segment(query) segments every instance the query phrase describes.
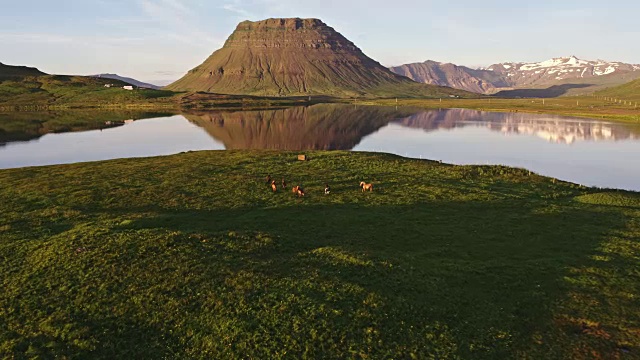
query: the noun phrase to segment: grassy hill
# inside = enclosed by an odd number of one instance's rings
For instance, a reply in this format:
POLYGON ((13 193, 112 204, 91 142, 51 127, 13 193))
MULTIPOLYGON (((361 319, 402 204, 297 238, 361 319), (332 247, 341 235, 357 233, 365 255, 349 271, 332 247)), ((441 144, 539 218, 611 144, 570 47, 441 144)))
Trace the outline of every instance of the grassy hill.
POLYGON ((173 92, 157 90, 128 91, 120 88, 127 84, 116 80, 79 76, 51 75, 41 75, 39 76, 24 76, 8 78, 0 78, 0 107, 7 106, 22 107, 37 106, 41 107, 50 106, 58 106, 80 107, 88 105, 99 106, 136 102, 141 103, 145 102, 149 103, 173 96, 173 92), (104 84, 114 84, 114 87, 106 88, 104 84))
POLYGON ((188 153, 173 156, 0 171, 0 282, 0 358, 270 358, 324 358, 557 359, 636 358, 640 352, 640 265, 640 194, 589 189, 509 168, 481 166, 453 166, 380 154, 337 152, 309 152, 310 162, 295 161, 295 152, 233 151, 188 153), (298 199, 288 190, 272 193, 263 180, 267 173, 305 187, 308 196, 298 199), (362 193, 357 184, 363 180, 375 183, 373 193, 362 193), (332 194, 323 196, 324 183, 331 184, 332 194))
POLYGON ((596 93, 596 95, 601 96, 613 97, 618 98, 622 100, 627 100, 640 101, 640 79, 615 87, 610 88, 596 93))
POLYGON ((41 76, 46 74, 35 68, 23 66, 15 66, 7 65, 0 63, 0 80, 14 78, 18 77, 33 76, 41 76))
POLYGON ((595 92, 604 91, 609 88, 616 87, 625 82, 637 78, 640 74, 634 72, 630 73, 624 72, 619 74, 615 73, 596 77, 582 78, 562 80, 551 86, 547 85, 526 88, 526 87, 497 92, 494 96, 507 98, 522 97, 549 98, 565 96, 584 96, 595 92))

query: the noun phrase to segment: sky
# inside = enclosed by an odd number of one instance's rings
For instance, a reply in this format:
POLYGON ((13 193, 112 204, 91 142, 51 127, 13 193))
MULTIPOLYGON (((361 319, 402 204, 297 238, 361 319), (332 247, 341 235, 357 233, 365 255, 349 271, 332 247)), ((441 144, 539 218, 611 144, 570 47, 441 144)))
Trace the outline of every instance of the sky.
POLYGON ((284 17, 319 18, 351 40, 369 56, 387 66, 432 60, 476 67, 501 62, 535 62, 557 57, 574 55, 585 60, 601 59, 639 64, 640 49, 637 45, 640 29, 636 24, 640 2, 573 0, 500 1, 361 0, 41 0, 0 0, 0 63, 33 66, 48 73, 83 75, 113 73, 155 83, 163 84, 177 79, 202 62, 225 42, 240 21, 284 17))

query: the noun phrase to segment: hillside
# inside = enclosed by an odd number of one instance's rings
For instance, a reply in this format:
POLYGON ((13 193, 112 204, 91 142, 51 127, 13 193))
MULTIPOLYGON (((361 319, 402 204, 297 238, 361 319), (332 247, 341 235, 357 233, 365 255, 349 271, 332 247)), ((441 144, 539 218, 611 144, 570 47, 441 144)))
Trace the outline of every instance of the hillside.
POLYGON ((320 20, 290 18, 286 19, 271 19, 254 22, 247 21, 240 23, 221 49, 213 53, 204 63, 188 72, 184 77, 165 88, 175 91, 200 91, 225 94, 238 94, 262 96, 317 95, 326 95, 340 97, 367 96, 447 96, 451 94, 466 96, 464 92, 446 88, 420 85, 403 76, 396 75, 367 56, 350 41, 320 20))
POLYGON ((183 359, 350 359, 417 358, 460 359, 633 359, 640 351, 640 309, 636 295, 640 293, 640 194, 589 189, 531 174, 527 171, 496 166, 454 166, 381 154, 339 152, 307 152, 311 161, 296 161, 297 152, 249 151, 187 152, 173 156, 6 170, 0 170, 0 269, 3 275, 0 296, 0 358, 183 359), (272 193, 263 180, 267 174, 303 185, 308 194, 299 200, 287 189, 272 193), (358 182, 373 181, 375 191, 362 194, 358 182), (331 195, 322 194, 326 182, 332 187, 331 195))
POLYGON ((423 63, 408 64, 390 68, 393 72, 410 78, 418 82, 435 85, 446 86, 478 93, 494 93, 496 88, 509 86, 505 79, 493 72, 473 69, 463 66, 447 63, 441 63, 429 60, 423 63))
POLYGON ((631 82, 615 87, 610 88, 596 93, 596 95, 603 96, 618 98, 622 100, 629 100, 640 101, 640 78, 631 82))
POLYGON ((483 69, 471 69, 466 67, 430 61, 391 68, 396 73, 407 76, 418 82, 448 86, 461 89, 481 92, 506 97, 555 97, 559 96, 589 94, 613 86, 619 85, 640 77, 640 65, 628 64, 620 62, 610 62, 601 60, 593 61, 583 60, 572 56, 558 58, 536 63, 505 63, 495 64, 483 69))
POLYGON ((0 79, 0 108, 24 108, 57 106, 80 107, 118 105, 130 103, 151 103, 174 96, 173 92, 156 90, 128 91, 121 88, 128 83, 116 80, 81 76, 53 75, 39 74, 30 70, 19 76, 7 76, 0 79), (110 88, 105 87, 106 83, 115 85, 110 88))
POLYGON ((0 63, 0 82, 4 79, 19 78, 29 76, 40 76, 47 75, 36 68, 22 66, 17 66, 7 65, 0 63))
POLYGON ((153 84, 147 83, 131 78, 122 76, 115 74, 104 73, 104 74, 91 75, 93 77, 107 79, 112 79, 121 81, 138 87, 150 89, 154 89, 159 90, 161 87, 153 84))

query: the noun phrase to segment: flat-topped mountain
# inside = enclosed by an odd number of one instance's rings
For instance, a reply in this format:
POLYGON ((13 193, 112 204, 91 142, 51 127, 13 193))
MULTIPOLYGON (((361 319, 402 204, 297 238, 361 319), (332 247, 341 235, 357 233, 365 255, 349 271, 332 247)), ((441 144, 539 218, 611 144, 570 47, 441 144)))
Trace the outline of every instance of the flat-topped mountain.
POLYGON ((409 64, 391 68, 395 73, 406 76, 418 82, 443 86, 447 86, 480 93, 491 94, 503 91, 500 95, 543 97, 588 93, 608 87, 620 85, 640 77, 640 65, 628 64, 620 62, 611 62, 600 60, 593 61, 583 60, 573 56, 556 58, 536 63, 501 63, 492 65, 486 68, 476 69, 452 64, 429 61, 422 63, 409 64))
POLYGON ((294 95, 312 95, 316 94, 340 96, 384 95, 388 96, 462 94, 451 89, 435 87, 424 87, 403 76, 397 75, 367 56, 353 43, 319 19, 290 18, 286 19, 271 19, 255 22, 247 21, 240 23, 221 49, 213 53, 204 63, 188 72, 183 78, 168 86, 167 89, 177 91, 199 91, 228 94, 241 94, 263 96, 294 95))

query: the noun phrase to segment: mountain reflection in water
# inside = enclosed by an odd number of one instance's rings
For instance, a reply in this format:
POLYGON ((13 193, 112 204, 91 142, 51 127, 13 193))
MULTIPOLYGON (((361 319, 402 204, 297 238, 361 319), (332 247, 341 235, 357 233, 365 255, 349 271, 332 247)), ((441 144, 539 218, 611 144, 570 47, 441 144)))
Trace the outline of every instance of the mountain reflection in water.
POLYGON ((404 127, 431 131, 460 128, 471 126, 482 127, 509 135, 534 135, 550 142, 570 144, 579 141, 610 141, 640 138, 640 129, 618 124, 558 116, 520 113, 497 113, 463 109, 426 110, 370 106, 332 105, 323 104, 309 107, 299 107, 274 110, 203 112, 183 115, 191 122, 203 128, 215 139, 223 143, 226 149, 330 150, 351 150, 365 137, 391 124, 396 124, 404 127))
POLYGON ((366 136, 375 132, 396 119, 405 117, 416 112, 418 110, 385 107, 324 104, 307 107, 300 107, 271 110, 248 111, 206 112, 183 115, 191 122, 203 128, 215 139, 223 143, 226 149, 268 149, 291 150, 351 150, 366 136))
POLYGON ((0 168, 46 165, 131 157, 166 155, 187 151, 201 150, 246 149, 380 151, 409 157, 432 159, 454 164, 498 164, 525 168, 541 174, 588 185, 640 190, 640 161, 631 154, 640 154, 640 126, 539 114, 513 113, 497 113, 458 109, 437 110, 333 104, 322 104, 313 106, 249 111, 236 110, 202 111, 178 115, 123 111, 117 112, 11 113, 0 114, 0 168))
POLYGON ((418 128, 428 131, 459 128, 467 126, 483 126, 491 130, 500 132, 509 135, 535 135, 550 142, 571 144, 577 141, 612 141, 632 139, 640 139, 640 128, 587 119, 571 118, 559 116, 521 113, 501 113, 462 109, 448 109, 442 110, 421 112, 395 122, 405 127, 418 128))

